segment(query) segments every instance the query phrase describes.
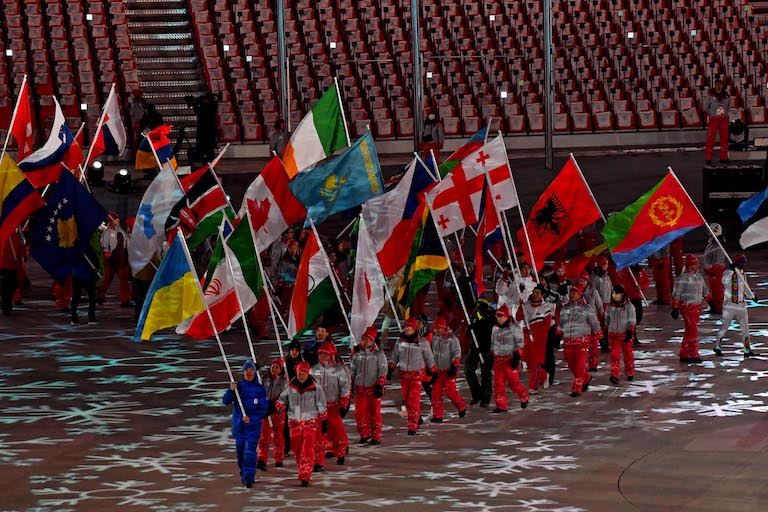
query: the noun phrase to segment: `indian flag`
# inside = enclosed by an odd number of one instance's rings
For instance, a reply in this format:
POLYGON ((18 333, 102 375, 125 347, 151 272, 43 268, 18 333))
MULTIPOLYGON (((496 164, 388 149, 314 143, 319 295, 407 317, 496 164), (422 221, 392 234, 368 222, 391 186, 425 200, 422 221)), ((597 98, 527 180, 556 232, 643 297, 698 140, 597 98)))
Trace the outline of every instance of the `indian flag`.
MULTIPOLYGON (((234 324, 241 317, 241 310, 235 292, 235 288, 242 304, 242 309, 247 311, 255 305, 262 292, 263 285, 247 215, 238 224, 225 241, 219 239, 210 262, 204 285, 204 295, 206 304, 210 311, 216 327, 216 331, 220 332, 234 324)), ((179 334, 185 334, 196 339, 206 339, 214 334, 208 315, 205 310, 181 323, 175 331, 179 334)))
POLYGON ((301 172, 306 172, 319 162, 329 157, 338 150, 350 146, 342 105, 337 83, 327 90, 301 122, 293 133, 282 156, 282 161, 289 178, 292 179, 301 172))
POLYGON ((298 271, 291 302, 287 327, 289 338, 293 338, 302 333, 304 329, 312 324, 324 313, 337 302, 330 274, 330 265, 314 233, 311 233, 304 250, 298 271))

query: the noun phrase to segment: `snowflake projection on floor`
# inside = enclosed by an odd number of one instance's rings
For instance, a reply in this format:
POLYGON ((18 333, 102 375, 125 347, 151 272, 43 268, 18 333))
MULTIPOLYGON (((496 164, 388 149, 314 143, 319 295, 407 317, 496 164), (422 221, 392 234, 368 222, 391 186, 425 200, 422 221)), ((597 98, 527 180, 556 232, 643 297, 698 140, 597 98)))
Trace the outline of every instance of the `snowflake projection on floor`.
POLYGON ((509 454, 499 454, 482 457, 473 462, 460 462, 450 463, 446 466, 451 469, 470 468, 477 468, 481 474, 505 475, 534 470, 556 471, 577 469, 579 466, 575 457, 558 455, 550 456, 544 456, 537 459, 527 458, 509 454))
POLYGON ((74 485, 82 482, 99 479, 99 476, 72 472, 68 472, 56 475, 32 475, 29 479, 30 483, 38 485, 74 485))
POLYGON ((113 369, 118 369, 124 373, 132 373, 136 372, 157 374, 158 373, 167 373, 174 374, 198 371, 209 367, 212 361, 220 362, 220 357, 199 357, 204 351, 202 346, 199 350, 180 348, 166 347, 156 350, 148 350, 140 355, 120 358, 111 358, 93 354, 79 354, 56 358, 61 366, 60 371, 64 372, 87 373, 100 373, 113 369))
POLYGON ((212 382, 204 377, 168 377, 158 382, 156 386, 148 386, 135 389, 134 393, 160 395, 183 392, 187 395, 197 396, 202 394, 208 397, 215 396, 220 400, 224 392, 222 384, 217 382, 212 382))
POLYGON ((52 396, 52 391, 58 391, 63 389, 75 387, 77 383, 65 381, 36 381, 27 383, 11 385, 4 382, 0 385, 0 400, 15 401, 23 401, 43 399, 52 396))
POLYGON ((67 434, 73 437, 77 437, 87 435, 110 436, 130 431, 132 429, 125 427, 116 427, 104 425, 95 425, 97 426, 79 427, 74 427, 65 429, 67 434))
POLYGON ((139 442, 137 443, 126 443, 122 444, 108 443, 100 445, 93 450, 96 451, 114 451, 126 453, 130 453, 138 450, 145 449, 153 448, 153 447, 144 443, 139 442))
POLYGON ((439 492, 446 493, 467 492, 477 496, 486 496, 490 498, 495 498, 503 496, 510 496, 514 495, 522 490, 531 490, 541 492, 548 492, 564 490, 567 488, 552 483, 549 479, 543 477, 529 478, 523 478, 513 481, 504 480, 500 481, 488 481, 484 478, 466 478, 462 477, 451 480, 450 485, 442 485, 427 489, 427 492, 439 492))
POLYGON ((368 495, 352 491, 322 492, 314 492, 308 496, 306 492, 299 492, 297 496, 282 494, 287 490, 284 488, 274 493, 250 493, 250 502, 259 504, 241 508, 241 512, 280 512, 285 510, 335 512, 350 512, 364 510, 369 508, 385 510, 389 508, 408 505, 415 509, 427 506, 438 506, 441 510, 445 510, 461 501, 453 496, 435 494, 424 496, 417 495, 409 496, 378 498, 373 498, 368 495))
POLYGON ((124 468, 135 469, 142 473, 158 472, 162 474, 172 474, 176 472, 189 470, 190 465, 200 464, 210 466, 215 466, 230 463, 229 459, 218 457, 204 458, 201 454, 187 450, 173 453, 162 452, 158 455, 146 456, 139 456, 132 458, 118 454, 106 455, 86 455, 86 463, 77 467, 74 471, 88 471, 103 472, 118 468, 124 468))
POLYGON ((534 453, 553 452, 567 448, 580 448, 593 450, 610 448, 614 446, 613 442, 619 442, 622 438, 614 436, 598 436, 587 439, 573 439, 562 433, 546 433, 542 432, 545 436, 531 444, 529 440, 524 441, 506 440, 492 442, 496 446, 508 447, 514 446, 516 450, 526 453, 534 453))
POLYGON ((32 448, 42 446, 54 446, 63 443, 71 442, 73 440, 68 438, 56 439, 46 437, 24 440, 12 441, 8 440, 9 434, 0 434, 0 464, 9 464, 19 466, 26 466, 38 462, 42 459, 36 458, 24 458, 21 456, 32 448))
POLYGON ((133 418, 144 416, 170 416, 179 414, 181 410, 170 408, 141 408, 140 402, 120 401, 88 404, 82 407, 72 407, 62 410, 53 409, 48 405, 34 406, 10 407, 5 409, 4 413, 0 419, 0 424, 29 424, 44 420, 52 420, 64 422, 70 425, 93 426, 116 425, 128 422, 133 418))
POLYGON ((483 512, 493 512, 497 511, 512 512, 586 512, 586 509, 569 506, 562 506, 557 502, 547 499, 533 499, 531 500, 518 500, 500 505, 489 504, 486 502, 465 502, 454 505, 456 509, 465 509, 483 512))
POLYGON ((621 393, 620 397, 625 398, 638 398, 643 396, 656 394, 658 388, 666 384, 672 383, 677 380, 677 376, 668 376, 668 377, 656 375, 650 380, 635 380, 621 393))
POLYGON ((676 415, 688 413, 694 413, 701 416, 714 417, 741 416, 747 412, 768 413, 768 407, 762 400, 746 399, 728 399, 721 401, 706 403, 699 401, 681 401, 673 402, 670 407, 654 408, 653 412, 661 414, 665 414, 676 415))
POLYGON ((590 433, 595 432, 605 432, 609 433, 621 431, 628 429, 639 429, 647 433, 658 432, 669 432, 681 426, 695 423, 696 419, 681 419, 677 418, 665 419, 661 419, 651 418, 646 410, 628 410, 623 408, 613 411, 609 417, 592 419, 584 418, 579 418, 573 422, 573 426, 581 431, 590 433))
POLYGON ((151 507, 156 511, 156 506, 170 499, 175 501, 178 497, 200 492, 202 488, 186 486, 177 486, 166 488, 152 489, 153 483, 141 481, 126 480, 119 482, 104 482, 96 489, 77 490, 66 487, 51 487, 31 490, 34 495, 40 497, 39 504, 45 506, 77 506, 89 502, 97 502, 101 501, 119 506, 151 507))
POLYGON ((147 442, 175 442, 180 441, 191 442, 202 445, 221 446, 227 446, 233 443, 230 427, 220 427, 208 424, 203 425, 196 424, 192 425, 178 426, 169 427, 165 433, 152 434, 144 437, 147 442))
POLYGON ((100 386, 103 385, 110 386, 115 384, 120 385, 129 384, 134 385, 138 385, 158 380, 159 377, 154 375, 149 375, 143 376, 127 374, 118 374, 120 375, 108 376, 92 377, 88 379, 95 384, 100 386))

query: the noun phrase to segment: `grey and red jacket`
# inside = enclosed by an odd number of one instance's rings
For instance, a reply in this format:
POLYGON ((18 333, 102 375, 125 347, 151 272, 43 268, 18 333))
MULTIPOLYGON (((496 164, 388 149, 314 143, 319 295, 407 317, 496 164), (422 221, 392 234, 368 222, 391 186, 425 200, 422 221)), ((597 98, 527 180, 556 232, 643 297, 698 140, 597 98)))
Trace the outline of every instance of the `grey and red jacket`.
POLYGON ((433 372, 435 369, 435 363, 432 351, 427 341, 416 333, 410 336, 403 335, 395 345, 390 361, 390 367, 398 367, 401 372, 418 372, 426 370, 433 372))
POLYGON ((298 378, 294 378, 283 391, 280 395, 276 405, 279 411, 282 407, 287 408, 288 420, 305 422, 314 421, 318 419, 322 420, 326 418, 326 398, 322 388, 316 384, 313 378, 310 375, 304 383, 299 382, 298 378))
POLYGON ((605 322, 608 327, 608 333, 626 333, 627 331, 634 330, 636 323, 636 311, 634 305, 625 297, 621 303, 611 302, 606 309, 605 322))
POLYGON ((583 299, 576 302, 570 302, 562 306, 560 314, 558 329, 562 332, 564 339, 581 338, 593 334, 597 334, 601 332, 600 324, 592 306, 585 303, 583 299))
POLYGON ((507 322, 502 325, 495 325, 492 332, 492 340, 491 353, 496 357, 511 357, 516 352, 522 350, 524 342, 522 329, 518 323, 512 321, 512 318, 508 318, 507 322))
POLYGON ((320 362, 310 368, 310 374, 315 381, 322 389, 327 403, 337 403, 344 408, 348 407, 350 399, 350 383, 346 372, 342 366, 329 361, 327 365, 320 362))
POLYGON ((713 274, 713 275, 717 273, 718 269, 712 269, 716 266, 721 266, 720 270, 724 270, 728 265, 725 253, 722 250, 718 244, 710 238, 710 239, 705 249, 703 257, 703 265, 702 265, 706 272, 713 274))
POLYGON ((589 305, 593 307, 598 318, 598 320, 602 319, 605 311, 605 306, 599 293, 590 285, 585 291, 583 295, 583 300, 589 305))
POLYGON ((262 383, 267 393, 267 397, 270 402, 274 404, 288 385, 288 380, 282 371, 278 376, 274 377, 272 376, 271 372, 267 372, 267 375, 262 379, 262 383))
POLYGON ((532 329, 535 329, 534 325, 545 321, 547 329, 553 325, 556 312, 556 305, 552 303, 543 300, 538 303, 534 303, 529 300, 523 304, 523 306, 517 310, 516 317, 517 322, 525 320, 532 329))
POLYGON ((718 94, 714 89, 709 92, 709 94, 704 102, 703 109, 710 117, 728 117, 730 109, 731 99, 730 95, 724 90, 718 94))
POLYGON ((359 387, 373 387, 377 385, 384 386, 387 372, 387 359, 385 354, 375 343, 367 349, 358 344, 355 348, 351 360, 350 368, 352 385, 359 387))
POLYGON ((697 272, 695 273, 686 271, 679 275, 676 279, 672 295, 672 303, 674 308, 679 308, 685 304, 699 304, 704 300, 708 300, 711 296, 709 288, 705 280, 701 274, 697 272))
POLYGON ((607 271, 601 275, 597 270, 591 274, 589 283, 593 289, 597 292, 603 305, 608 304, 611 300, 611 292, 613 287, 610 276, 607 271))
POLYGON ((451 331, 447 330, 441 336, 433 332, 432 345, 432 349, 438 372, 439 370, 447 370, 452 366, 459 368, 461 356, 461 347, 458 339, 451 331))

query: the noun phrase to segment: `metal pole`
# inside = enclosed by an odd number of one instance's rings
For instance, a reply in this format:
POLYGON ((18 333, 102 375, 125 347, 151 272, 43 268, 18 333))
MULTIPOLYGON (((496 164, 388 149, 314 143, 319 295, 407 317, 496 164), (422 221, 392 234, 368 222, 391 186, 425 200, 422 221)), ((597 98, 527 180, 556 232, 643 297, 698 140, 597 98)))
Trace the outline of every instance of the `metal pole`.
POLYGON ((554 94, 553 79, 552 54, 553 50, 552 43, 552 0, 544 0, 543 16, 544 18, 544 49, 545 53, 544 58, 545 67, 544 88, 545 138, 545 167, 550 170, 554 168, 554 155, 553 144, 554 122, 554 94))
POLYGON ((414 125, 414 151, 418 151, 423 125, 423 105, 422 82, 422 66, 419 42, 420 37, 419 32, 419 0, 411 0, 411 24, 412 38, 411 45, 413 78, 413 103, 414 125))
POLYGON ((276 7, 278 48, 279 86, 280 90, 279 97, 279 110, 281 118, 287 123, 290 117, 289 107, 290 103, 288 83, 288 65, 286 41, 284 9, 285 10, 284 0, 276 0, 276 7))

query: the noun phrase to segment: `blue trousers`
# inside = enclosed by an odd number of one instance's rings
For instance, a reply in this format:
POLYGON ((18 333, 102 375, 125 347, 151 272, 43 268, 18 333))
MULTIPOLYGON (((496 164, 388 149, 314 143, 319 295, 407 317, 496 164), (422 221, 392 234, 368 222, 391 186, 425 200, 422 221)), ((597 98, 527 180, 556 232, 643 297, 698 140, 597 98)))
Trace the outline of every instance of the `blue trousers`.
POLYGON ((241 438, 236 439, 237 460, 241 478, 243 484, 254 481, 256 469, 258 444, 260 436, 259 437, 241 438))

